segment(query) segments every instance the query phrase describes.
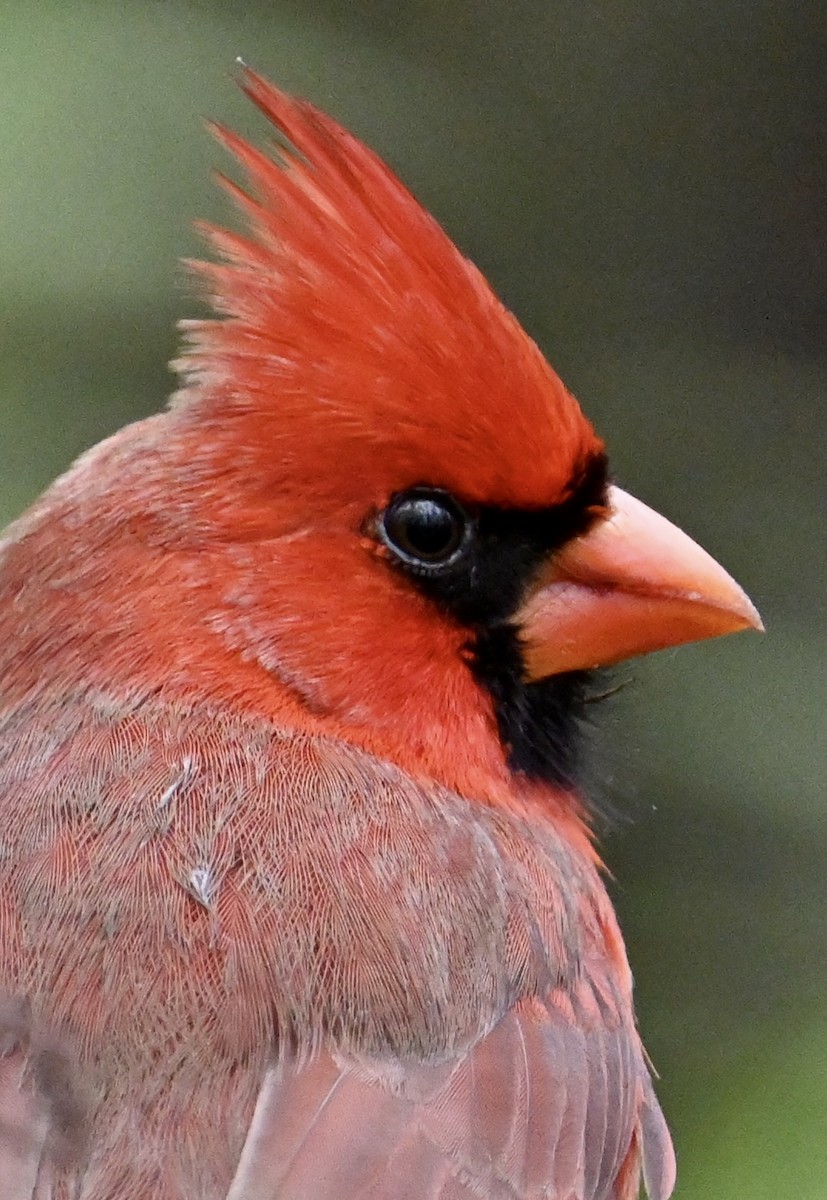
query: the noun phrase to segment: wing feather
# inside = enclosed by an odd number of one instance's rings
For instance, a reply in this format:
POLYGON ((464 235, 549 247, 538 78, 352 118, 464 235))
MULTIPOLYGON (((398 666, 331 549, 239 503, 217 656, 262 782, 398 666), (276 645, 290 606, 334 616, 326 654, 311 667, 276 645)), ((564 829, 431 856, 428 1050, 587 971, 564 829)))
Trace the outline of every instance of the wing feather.
POLYGON ((254 1154, 247 1148, 229 1200, 392 1200, 632 1200, 639 1183, 638 1146, 642 1146, 650 1200, 666 1200, 674 1180, 671 1148, 635 1029, 623 1018, 581 1003, 572 1009, 549 999, 521 1001, 485 1036, 453 1063, 432 1065, 354 1058, 323 1052, 311 1063, 272 1071, 268 1079, 267 1119, 256 1128, 254 1154))
POLYGON ((18 1050, 0 1057, 0 1178, 2 1185, 0 1192, 4 1200, 33 1200, 35 1189, 48 1130, 46 1114, 24 1081, 25 1062, 23 1056, 18 1050))

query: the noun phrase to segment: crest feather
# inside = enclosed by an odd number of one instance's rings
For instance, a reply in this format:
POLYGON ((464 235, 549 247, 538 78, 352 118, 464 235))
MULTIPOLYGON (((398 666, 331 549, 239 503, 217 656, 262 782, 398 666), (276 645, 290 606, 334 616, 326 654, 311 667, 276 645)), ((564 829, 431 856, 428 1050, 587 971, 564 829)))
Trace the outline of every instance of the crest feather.
POLYGON ((494 487, 505 503, 545 504, 596 440, 578 407, 540 353, 473 266, 376 154, 311 104, 287 95, 247 68, 241 86, 285 140, 263 152, 222 126, 212 130, 244 170, 249 191, 220 176, 249 227, 246 237, 204 224, 199 226, 220 260, 190 264, 205 284, 218 319, 184 322, 188 348, 176 366, 185 378, 178 405, 235 404, 278 410, 281 429, 294 418, 307 426, 296 435, 314 441, 310 427, 322 411, 328 445, 335 445, 336 431, 362 429, 375 452, 383 434, 407 429, 425 447, 445 443, 446 464, 465 460, 482 497, 494 487), (526 459, 542 451, 545 436, 552 452, 534 478, 526 459), (479 461, 499 442, 509 453, 486 472, 479 461))

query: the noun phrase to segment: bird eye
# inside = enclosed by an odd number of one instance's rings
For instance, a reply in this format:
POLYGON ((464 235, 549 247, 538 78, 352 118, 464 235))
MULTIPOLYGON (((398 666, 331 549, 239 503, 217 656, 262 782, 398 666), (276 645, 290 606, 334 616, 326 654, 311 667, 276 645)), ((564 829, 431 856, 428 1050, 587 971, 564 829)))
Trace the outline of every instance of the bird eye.
POLYGON ((418 488, 397 495, 380 516, 379 531, 381 539, 396 555, 411 566, 423 568, 441 567, 454 560, 465 544, 470 528, 470 519, 458 503, 447 493, 438 489, 418 488))

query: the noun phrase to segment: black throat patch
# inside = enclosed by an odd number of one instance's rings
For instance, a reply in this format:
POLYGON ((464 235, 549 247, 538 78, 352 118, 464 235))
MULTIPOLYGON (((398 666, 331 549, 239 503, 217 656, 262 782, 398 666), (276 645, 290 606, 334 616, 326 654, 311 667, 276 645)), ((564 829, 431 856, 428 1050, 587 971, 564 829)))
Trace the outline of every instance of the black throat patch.
POLYGON ((517 628, 506 623, 477 633, 470 644, 472 669, 476 677, 491 695, 500 736, 511 768, 530 778, 568 789, 578 789, 588 708, 594 696, 597 672, 584 670, 565 673, 534 682, 526 682, 517 628))
POLYGON ((422 572, 403 564, 398 565, 414 583, 468 631, 469 669, 491 696, 500 737, 512 769, 532 779, 575 790, 580 780, 584 728, 590 703, 596 698, 596 671, 574 671, 535 682, 527 681, 518 632, 511 619, 544 562, 571 539, 583 533, 597 520, 607 498, 608 472, 605 457, 599 453, 582 464, 563 501, 543 509, 527 511, 482 506, 471 510, 474 531, 466 552, 443 570, 422 572))

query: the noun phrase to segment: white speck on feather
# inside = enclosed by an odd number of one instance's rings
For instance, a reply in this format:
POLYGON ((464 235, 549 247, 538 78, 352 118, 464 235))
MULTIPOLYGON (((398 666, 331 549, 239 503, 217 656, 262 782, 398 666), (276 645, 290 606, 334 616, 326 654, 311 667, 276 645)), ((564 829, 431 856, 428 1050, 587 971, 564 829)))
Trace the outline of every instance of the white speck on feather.
POLYGON ((190 756, 186 756, 182 762, 181 769, 178 775, 166 789, 162 795, 158 803, 158 809, 160 810, 166 807, 190 779, 194 772, 194 765, 193 760, 190 756))
POLYGON ((189 887, 196 900, 206 908, 211 908, 214 890, 214 879, 211 869, 207 866, 200 866, 192 870, 189 877, 189 887))

